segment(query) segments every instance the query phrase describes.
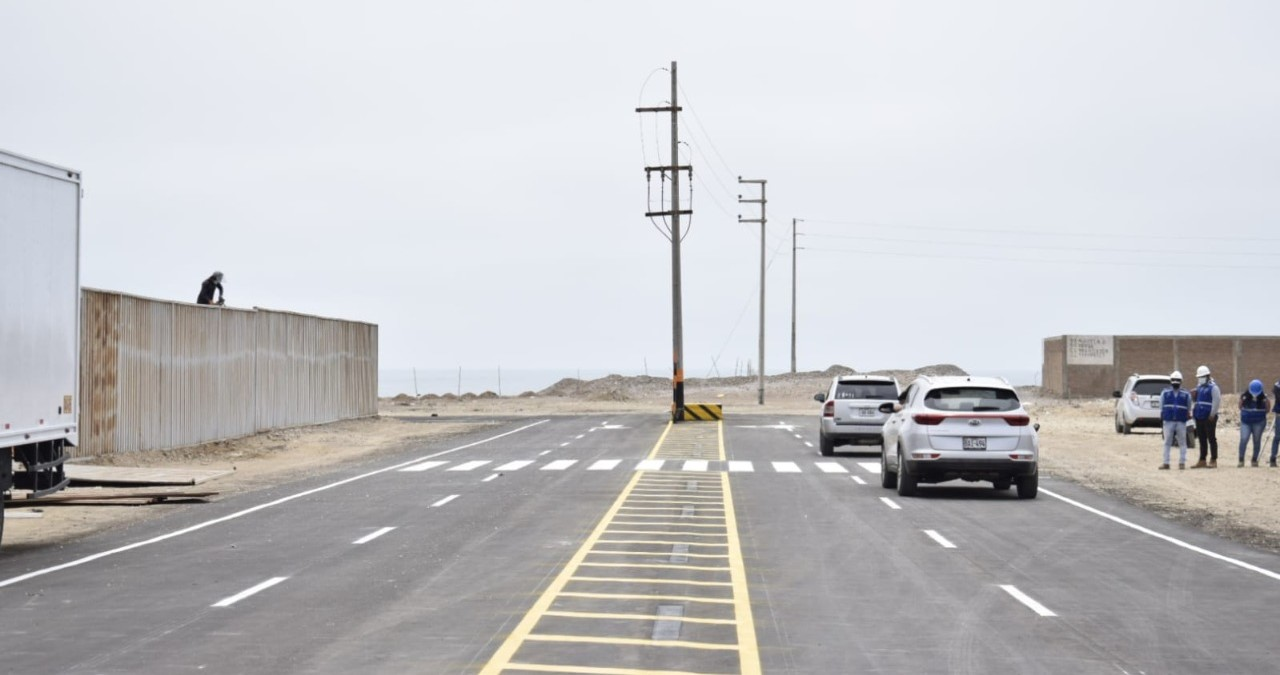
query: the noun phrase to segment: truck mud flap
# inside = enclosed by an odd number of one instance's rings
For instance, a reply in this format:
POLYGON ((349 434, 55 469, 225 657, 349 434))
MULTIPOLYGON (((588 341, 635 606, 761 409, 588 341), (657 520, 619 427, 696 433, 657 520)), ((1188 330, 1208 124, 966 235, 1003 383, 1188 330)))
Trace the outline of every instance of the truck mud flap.
POLYGON ((66 487, 69 483, 64 470, 66 441, 61 439, 15 447, 13 458, 26 468, 13 474, 12 483, 13 487, 30 491, 30 499, 49 495, 66 487))

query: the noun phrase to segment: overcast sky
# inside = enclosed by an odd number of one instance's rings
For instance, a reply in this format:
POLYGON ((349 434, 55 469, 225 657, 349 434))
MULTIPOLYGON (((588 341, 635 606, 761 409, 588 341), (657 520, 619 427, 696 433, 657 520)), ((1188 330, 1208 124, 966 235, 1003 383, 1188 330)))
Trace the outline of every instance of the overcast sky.
POLYGON ((646 218, 645 166, 669 162, 669 117, 634 113, 670 100, 669 62, 679 62, 682 156, 694 169, 692 226, 683 244, 686 374, 697 377, 757 358, 760 227, 736 220, 757 217, 756 205, 737 205, 737 176, 768 179, 767 372, 789 369, 792 218, 799 218, 798 355, 801 370, 841 363, 863 370, 952 362, 972 371, 1040 368, 1042 338, 1062 334, 1275 334, 1275 270, 1280 252, 1280 2, 962 2, 228 2, 0 0, 0 148, 84 171, 82 275, 83 285, 193 302, 202 278, 221 269, 229 302, 379 323, 382 367, 587 368, 665 372, 671 355, 670 245, 646 218))

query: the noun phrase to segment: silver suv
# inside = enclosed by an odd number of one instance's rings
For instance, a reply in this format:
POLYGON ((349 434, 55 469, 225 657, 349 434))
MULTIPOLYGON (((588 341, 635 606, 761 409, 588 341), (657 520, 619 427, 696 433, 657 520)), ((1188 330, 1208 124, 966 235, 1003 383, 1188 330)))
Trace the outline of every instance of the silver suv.
POLYGON ((820 419, 819 440, 820 451, 823 456, 832 456, 837 445, 881 445, 883 441, 882 427, 889 415, 878 409, 884 402, 897 400, 899 393, 899 384, 893 377, 869 375, 847 375, 834 377, 827 392, 815 394, 814 399, 823 404, 820 419))
POLYGON ((1002 379, 986 377, 920 377, 910 385, 897 402, 883 404, 879 409, 891 415, 884 427, 884 443, 881 455, 882 487, 896 488, 899 495, 908 496, 915 494, 918 483, 937 483, 955 479, 992 482, 996 490, 1007 490, 1016 483, 1018 496, 1024 499, 1034 499, 1038 491, 1038 424, 1033 425, 1015 390, 1002 379))

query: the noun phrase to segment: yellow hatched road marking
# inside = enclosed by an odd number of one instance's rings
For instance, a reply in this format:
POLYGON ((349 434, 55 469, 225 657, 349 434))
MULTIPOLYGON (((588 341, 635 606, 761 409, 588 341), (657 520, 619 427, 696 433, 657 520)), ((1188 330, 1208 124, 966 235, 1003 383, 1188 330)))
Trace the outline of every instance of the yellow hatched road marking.
POLYGON ((731 567, 685 565, 677 564, 657 564, 635 563, 608 563, 582 562, 579 566, 586 567, 613 568, 646 569, 672 569, 696 571, 730 571, 731 567))
MULTIPOLYGON (((727 538, 727 534, 719 533, 685 532, 662 530, 616 530, 609 528, 608 534, 630 534, 653 535, 660 535, 669 536, 674 535, 696 537, 708 537, 727 538)), ((635 523, 635 525, 651 525, 654 523, 635 523)))
POLYGON ((703 673, 685 671, 614 668, 586 667, 521 663, 511 663, 507 670, 513 670, 537 672, 566 673, 574 675, 707 675, 703 673))
POLYGON ((668 640, 660 640, 587 636, 536 634, 529 634, 526 640, 550 642, 592 644, 619 645, 671 648, 682 648, 703 650, 738 651, 738 645, 731 644, 668 640))
POLYGON ((573 576, 570 580, 609 583, 635 583, 669 585, 681 585, 727 587, 733 587, 733 582, 701 581, 635 578, 621 577, 591 577, 573 576))
POLYGON ((567 597, 589 599, 649 600, 679 602, 718 604, 733 604, 733 600, 726 598, 712 598, 688 596, 611 593, 566 592, 561 593, 559 597, 567 597))
MULTIPOLYGON (((737 652, 740 674, 760 675, 759 653, 747 588, 745 569, 727 473, 653 472, 637 471, 584 542, 545 589, 479 673, 483 675, 496 675, 506 670, 573 673, 589 675, 703 675, 676 671, 512 662, 521 645, 531 641, 737 652), (533 632, 542 618, 549 616, 566 618, 639 620, 644 621, 674 620, 735 626, 736 644, 688 641, 543 634, 533 632), (702 619, 622 613, 571 612, 551 609, 557 597, 683 602, 733 605, 734 619, 702 619), (599 543, 713 546, 727 549, 725 555, 681 553, 689 558, 725 559, 728 566, 585 562, 589 555, 674 555, 665 551, 657 553, 596 550, 599 543), (589 567, 603 568, 680 570, 729 574, 729 581, 716 581, 580 576, 579 571, 589 567), (656 586, 703 588, 714 596, 728 592, 731 597, 703 597, 641 593, 591 593, 565 590, 570 583, 618 584, 643 584, 656 591, 656 586), (625 521, 618 518, 674 518, 674 514, 623 514, 623 510, 671 510, 675 507, 638 507, 634 504, 671 504, 722 511, 724 515, 682 517, 686 522, 625 521), (637 541, 605 539, 606 535, 643 535, 651 538, 637 541), (670 541, 676 537, 723 538, 724 542, 670 541), (709 489, 695 489, 672 495, 672 491, 699 481, 709 489), (692 517, 724 521, 720 523, 689 523, 692 517), (681 531, 618 528, 682 527, 681 531), (713 489, 712 475, 719 477, 719 491, 713 489), (696 531, 700 528, 717 528, 718 532, 696 531), (680 497, 679 501, 663 500, 658 497, 680 497)), ((685 428, 673 439, 674 424, 669 421, 649 455, 649 459, 669 459, 671 454, 683 454, 700 459, 725 459, 723 421, 718 421, 714 437, 685 428), (715 448, 689 447, 713 440, 715 448)))
POLYGON ((676 617, 642 614, 616 613, 576 612, 552 610, 546 613, 546 616, 551 616, 567 618, 598 619, 640 620, 649 621, 677 621, 691 623, 722 625, 735 625, 736 621, 729 619, 722 619, 702 618, 683 616, 676 617))
POLYGON ((727 547, 727 543, 705 543, 678 541, 661 540, 599 540, 596 544, 646 544, 669 545, 683 545, 713 547, 727 547))
POLYGON ((670 551, 628 551, 592 550, 590 555, 622 555, 645 556, 663 556, 678 555, 690 558, 708 558, 725 559, 729 557, 728 555, 718 554, 706 554, 684 553, 674 554, 670 551))

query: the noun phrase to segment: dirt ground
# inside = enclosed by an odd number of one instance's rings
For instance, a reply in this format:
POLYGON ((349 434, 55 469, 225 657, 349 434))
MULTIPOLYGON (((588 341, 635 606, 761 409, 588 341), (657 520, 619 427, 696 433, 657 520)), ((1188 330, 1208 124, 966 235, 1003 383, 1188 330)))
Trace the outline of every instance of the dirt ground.
MULTIPOLYGON (((379 417, 268 433, 253 437, 180 450, 117 456, 102 462, 115 465, 234 469, 233 473, 198 486, 226 496, 315 475, 340 464, 360 463, 492 425, 496 416, 642 412, 664 415, 670 408, 670 384, 666 379, 612 376, 588 382, 566 380, 539 393, 503 398, 486 394, 457 397, 398 397, 381 401, 379 417), (440 422, 422 423, 407 418, 442 417, 440 422)), ((1116 496, 1160 514, 1266 550, 1280 552, 1280 470, 1265 467, 1270 445, 1263 450, 1262 468, 1236 468, 1239 423, 1227 412, 1219 426, 1220 468, 1158 471, 1162 447, 1159 432, 1139 430, 1125 437, 1114 432, 1112 400, 1065 401, 1041 396, 1036 389, 1023 389, 1022 395, 1034 420, 1041 424, 1041 471, 1116 496)), ((765 387, 765 405, 758 404, 758 379, 746 377, 688 381, 685 401, 724 404, 727 423, 740 416, 816 415, 820 405, 812 399, 840 368, 825 371, 770 377, 765 387)), ((102 529, 120 527, 176 509, 199 509, 200 504, 160 504, 145 506, 43 506, 38 519, 10 518, 5 525, 4 548, 13 549, 57 545, 102 529)), ((909 371, 891 371, 905 384, 916 372, 960 373, 958 368, 943 365, 909 371)), ((1196 460, 1198 451, 1189 451, 1188 466, 1196 460)), ((9 509, 9 514, 30 509, 9 509)))

